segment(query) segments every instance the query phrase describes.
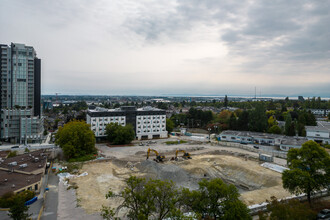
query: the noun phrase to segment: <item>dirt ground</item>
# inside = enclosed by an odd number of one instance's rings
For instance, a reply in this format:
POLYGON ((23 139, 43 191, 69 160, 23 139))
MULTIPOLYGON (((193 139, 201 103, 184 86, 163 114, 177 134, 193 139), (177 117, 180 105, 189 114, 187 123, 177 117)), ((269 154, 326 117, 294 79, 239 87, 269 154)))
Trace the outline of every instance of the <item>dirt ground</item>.
MULTIPOLYGON (((106 199, 105 196, 109 189, 116 193, 120 192, 125 186, 124 181, 131 175, 173 180, 179 186, 186 187, 192 189, 197 189, 199 181, 203 178, 220 178, 227 182, 237 186, 241 194, 241 199, 248 205, 261 203, 268 199, 273 195, 280 199, 290 195, 282 187, 281 174, 263 167, 258 162, 253 155, 243 155, 242 153, 227 151, 214 151, 214 149, 200 148, 189 148, 193 158, 189 160, 170 161, 170 159, 164 163, 157 163, 151 160, 146 161, 145 154, 145 146, 143 151, 137 147, 128 147, 126 148, 120 148, 116 153, 112 154, 113 159, 107 162, 91 163, 86 164, 82 167, 81 172, 88 172, 87 176, 80 177, 73 180, 78 186, 77 193, 77 197, 81 206, 88 213, 95 213, 99 211, 103 204, 115 208, 120 204, 121 200, 117 198, 106 199)), ((171 158, 178 146, 166 146, 166 150, 159 149, 166 154, 166 158, 171 158)), ((114 148, 109 148, 109 152, 115 152, 114 148)))

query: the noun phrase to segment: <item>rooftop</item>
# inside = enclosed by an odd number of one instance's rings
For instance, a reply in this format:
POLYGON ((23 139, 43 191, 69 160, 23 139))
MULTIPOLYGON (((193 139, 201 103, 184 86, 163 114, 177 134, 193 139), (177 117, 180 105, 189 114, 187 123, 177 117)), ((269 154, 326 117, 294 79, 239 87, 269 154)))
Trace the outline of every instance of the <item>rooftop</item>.
POLYGON ((330 122, 321 121, 317 121, 317 126, 305 126, 307 132, 308 131, 321 131, 330 132, 330 122))
POLYGON ((25 174, 0 170, 0 196, 4 195, 6 193, 18 190, 22 188, 37 182, 41 180, 42 174, 32 175, 34 174, 25 174))
POLYGON ((17 170, 18 172, 21 171, 29 173, 34 172, 39 169, 43 168, 46 164, 48 154, 43 150, 39 150, 9 158, 3 158, 3 161, 0 162, 0 169, 3 170, 10 170, 14 169, 15 171, 17 170))

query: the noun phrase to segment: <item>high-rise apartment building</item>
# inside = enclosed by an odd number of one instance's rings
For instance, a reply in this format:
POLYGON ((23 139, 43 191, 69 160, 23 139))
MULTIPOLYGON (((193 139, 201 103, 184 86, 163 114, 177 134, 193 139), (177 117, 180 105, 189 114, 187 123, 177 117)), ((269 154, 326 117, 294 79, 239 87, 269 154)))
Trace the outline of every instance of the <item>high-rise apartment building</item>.
POLYGON ((41 140, 43 132, 43 119, 41 115, 41 107, 40 103, 41 89, 41 60, 37 58, 36 52, 33 47, 24 45, 24 44, 11 43, 11 46, 0 44, 0 83, 0 96, 1 120, 0 125, 1 129, 0 134, 0 138, 5 141, 16 143, 37 142, 41 140))

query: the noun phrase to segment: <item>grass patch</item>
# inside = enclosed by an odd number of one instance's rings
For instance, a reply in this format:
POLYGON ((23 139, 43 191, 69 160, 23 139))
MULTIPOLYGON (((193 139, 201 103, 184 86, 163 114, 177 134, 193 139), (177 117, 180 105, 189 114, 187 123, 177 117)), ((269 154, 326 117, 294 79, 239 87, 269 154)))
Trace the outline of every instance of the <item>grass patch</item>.
POLYGON ((187 143, 187 141, 181 140, 179 141, 170 141, 164 142, 168 145, 172 145, 179 144, 187 143))

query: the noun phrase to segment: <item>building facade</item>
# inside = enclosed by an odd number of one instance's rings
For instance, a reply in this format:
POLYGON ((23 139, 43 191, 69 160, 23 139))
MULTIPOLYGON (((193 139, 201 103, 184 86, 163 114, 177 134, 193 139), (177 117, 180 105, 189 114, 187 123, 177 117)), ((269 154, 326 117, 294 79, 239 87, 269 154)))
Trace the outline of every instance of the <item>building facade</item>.
POLYGON ((239 131, 238 131, 227 130, 222 132, 219 136, 220 140, 223 141, 233 142, 243 144, 251 144, 257 147, 257 145, 270 146, 275 146, 279 147, 279 149, 284 151, 288 151, 292 148, 301 148, 302 144, 308 141, 309 140, 305 137, 295 137, 273 134, 263 133, 259 132, 239 131))
POLYGON ((41 60, 37 58, 36 52, 33 47, 24 45, 24 44, 11 43, 10 46, 1 44, 0 47, 0 79, 0 96, 1 120, 0 128, 1 126, 0 136, 1 140, 16 143, 37 142, 41 140, 43 132, 43 119, 41 115, 41 106, 40 102, 41 96, 41 60))
POLYGON ((92 110, 88 110, 87 115, 87 123, 91 125, 91 129, 94 133, 97 138, 101 138, 106 136, 106 125, 110 123, 116 123, 124 126, 127 124, 131 124, 135 130, 136 139, 140 140, 143 139, 166 138, 168 134, 166 128, 166 112, 163 110, 150 107, 146 107, 137 109, 131 106, 127 106, 116 109, 112 109, 98 108, 92 110))
POLYGON ((318 143, 329 144, 330 142, 330 122, 321 121, 317 121, 317 126, 305 126, 306 132, 306 137, 309 139, 307 140, 312 140, 318 143))

